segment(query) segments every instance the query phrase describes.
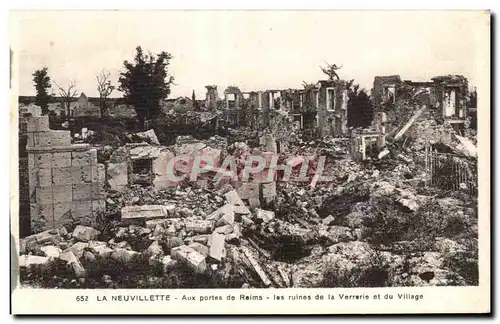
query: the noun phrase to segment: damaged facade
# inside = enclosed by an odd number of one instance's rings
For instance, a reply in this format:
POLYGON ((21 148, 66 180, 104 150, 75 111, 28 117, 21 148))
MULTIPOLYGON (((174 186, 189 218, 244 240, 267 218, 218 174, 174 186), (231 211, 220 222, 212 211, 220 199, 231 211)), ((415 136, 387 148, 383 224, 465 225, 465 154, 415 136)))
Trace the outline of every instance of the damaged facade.
POLYGON ((243 91, 234 86, 224 89, 224 99, 218 98, 217 86, 208 86, 205 101, 199 103, 206 111, 183 111, 193 109, 193 101, 185 96, 164 102, 167 118, 179 117, 179 121, 193 121, 197 131, 201 125, 212 124, 218 135, 200 137, 176 135, 171 145, 163 145, 161 139, 169 128, 126 134, 126 144, 109 147, 72 144, 68 132, 49 129, 47 117, 23 116, 20 128, 20 145, 26 149, 20 160, 26 171, 21 182, 21 222, 33 224, 20 243, 22 281, 31 281, 35 272, 32 268, 62 261, 78 281, 63 281, 62 287, 73 285, 83 287, 90 282, 96 287, 115 288, 134 288, 148 286, 167 288, 225 287, 229 288, 350 287, 477 285, 477 277, 463 272, 455 258, 470 260, 469 268, 477 267, 477 207, 477 152, 474 140, 461 135, 461 123, 467 128, 467 81, 457 77, 433 78, 431 82, 402 81, 399 76, 375 77, 372 99, 377 113, 370 129, 347 129, 348 82, 341 80, 322 80, 299 89, 270 89, 263 91, 243 91), (244 172, 255 165, 246 163, 251 155, 263 158, 262 171, 249 175, 244 172), (304 169, 303 181, 284 181, 287 170, 297 177, 304 169), (204 172, 190 179, 195 163, 203 164, 204 172), (298 136, 308 132, 315 135, 307 138, 298 136), (234 165, 221 165, 224 161, 234 161, 234 165), (328 180, 319 175, 322 167, 328 180), (183 179, 174 182, 172 175, 183 179), (98 148, 101 163, 97 163, 98 148))
POLYGON ((407 80, 403 81, 400 76, 377 76, 374 80, 372 92, 372 100, 374 104, 375 118, 375 122, 379 121, 381 112, 386 113, 389 120, 395 120, 401 112, 398 108, 405 103, 410 103, 414 106, 420 106, 424 105, 428 107, 434 118, 441 119, 445 122, 451 124, 455 131, 463 134, 465 128, 469 126, 469 118, 468 99, 469 95, 468 82, 465 77, 458 75, 438 76, 432 78, 430 82, 417 82, 407 80))
MULTIPOLYGON (((242 92, 238 87, 230 86, 224 92, 225 121, 232 127, 247 126, 255 128, 266 128, 276 114, 284 114, 289 116, 290 120, 298 125, 300 129, 306 129, 321 137, 330 135, 331 136, 342 137, 348 135, 347 122, 347 104, 348 100, 347 91, 347 82, 343 80, 321 80, 310 89, 290 89, 278 90, 273 89, 261 91, 242 92)), ((212 88, 207 86, 208 90, 212 92, 212 88)))
POLYGON ((89 101, 88 97, 82 92, 76 102, 71 102, 70 107, 70 115, 73 117, 101 117, 100 107, 96 105, 89 101))

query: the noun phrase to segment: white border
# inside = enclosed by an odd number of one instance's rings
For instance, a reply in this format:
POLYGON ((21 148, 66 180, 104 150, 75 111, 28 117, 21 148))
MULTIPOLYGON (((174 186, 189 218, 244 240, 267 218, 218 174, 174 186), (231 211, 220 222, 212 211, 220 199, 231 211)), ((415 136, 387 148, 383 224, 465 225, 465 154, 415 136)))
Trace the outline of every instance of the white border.
MULTIPOLYGON (((424 0, 413 3, 397 1, 379 1, 375 2, 354 0, 346 1, 316 1, 312 0, 307 2, 290 0, 285 2, 255 0, 248 3, 215 1, 210 2, 186 0, 178 3, 169 3, 167 8, 162 1, 141 1, 111 0, 104 3, 102 1, 90 0, 83 2, 68 3, 68 1, 20 1, 12 5, 6 1, 1 3, 3 16, 7 21, 9 9, 110 9, 118 8, 125 9, 155 9, 159 8, 170 9, 222 9, 226 8, 237 9, 256 9, 260 8, 273 9, 283 9, 287 8, 302 9, 327 9, 438 9, 492 9, 498 13, 498 1, 486 1, 480 0, 470 1, 458 0, 451 2, 424 0)), ((2 80, 3 84, 0 88, 4 104, 8 102, 9 96, 8 88, 9 82, 7 77, 9 57, 6 50, 9 44, 8 30, 1 34, 4 45, 0 55, 3 60, 4 76, 2 80)), ((4 153, 10 146, 9 118, 2 118, 0 129, 3 133, 0 138, 3 142, 4 153)), ((4 181, 2 187, 4 214, 8 212, 9 201, 7 197, 9 192, 9 182, 4 181)), ((8 154, 2 154, 0 161, 3 167, 8 168, 8 154)), ((8 246, 4 243, 5 259, 10 253, 8 246)), ((9 289, 10 282, 4 280, 4 292, 9 289)), ((427 322, 441 321, 442 318, 435 319, 421 318, 427 322)), ((4 278, 8 278, 9 274, 7 268, 3 266, 4 278)), ((8 300, 3 304, 6 309, 2 314, 8 314, 8 300)), ((3 217, 5 227, 9 228, 8 223, 8 217, 3 217)), ((18 174, 10 174, 10 178, 16 178, 18 174)), ((101 319, 90 319, 94 323, 101 319)), ((4 113, 8 114, 9 109, 4 109, 4 113)), ((8 24, 2 24, 2 28, 6 28, 8 24)), ((379 318, 378 321, 385 321, 385 318, 379 318)), ((497 42, 498 33, 494 38, 497 42)), ((268 319, 258 319, 264 322, 268 319)), ((168 321, 179 320, 172 318, 168 321)), ((497 226, 494 230, 498 230, 498 221, 497 226)), ((13 317, 8 317, 9 322, 13 317)))

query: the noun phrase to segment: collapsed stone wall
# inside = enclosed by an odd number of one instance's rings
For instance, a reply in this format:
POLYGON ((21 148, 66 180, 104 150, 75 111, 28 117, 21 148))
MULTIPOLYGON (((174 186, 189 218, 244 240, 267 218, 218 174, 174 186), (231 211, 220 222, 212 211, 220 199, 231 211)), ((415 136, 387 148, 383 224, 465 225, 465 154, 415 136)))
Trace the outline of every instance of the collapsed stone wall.
POLYGON ((105 179, 105 166, 97 163, 97 151, 90 148, 89 144, 71 145, 70 131, 58 131, 50 129, 48 116, 27 118, 27 142, 29 178, 31 232, 37 232, 72 224, 95 225, 97 215, 105 210, 105 200, 103 187, 105 179))

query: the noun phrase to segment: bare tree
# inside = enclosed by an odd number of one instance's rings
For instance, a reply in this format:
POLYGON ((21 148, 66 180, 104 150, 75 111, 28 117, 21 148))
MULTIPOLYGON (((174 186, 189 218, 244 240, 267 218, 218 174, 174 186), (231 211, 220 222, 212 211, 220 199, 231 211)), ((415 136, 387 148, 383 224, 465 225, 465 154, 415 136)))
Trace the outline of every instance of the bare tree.
POLYGON ((103 70, 102 70, 100 74, 101 75, 96 76, 97 82, 97 89, 99 93, 100 101, 100 108, 101 116, 105 115, 107 111, 107 104, 106 106, 107 99, 111 93, 115 90, 115 86, 111 85, 111 81, 109 80, 110 74, 110 72, 103 70))
POLYGON ((74 81, 70 81, 70 83, 67 88, 67 89, 63 88, 60 86, 54 81, 54 83, 58 89, 59 95, 62 97, 63 103, 66 107, 66 113, 67 119, 70 115, 70 104, 72 101, 74 97, 75 99, 78 95, 78 91, 74 88, 76 87, 76 83, 74 81))
POLYGON ((320 67, 323 73, 325 73, 329 78, 329 80, 338 80, 340 79, 336 71, 340 69, 344 65, 338 66, 335 64, 332 65, 326 62, 326 67, 320 67))

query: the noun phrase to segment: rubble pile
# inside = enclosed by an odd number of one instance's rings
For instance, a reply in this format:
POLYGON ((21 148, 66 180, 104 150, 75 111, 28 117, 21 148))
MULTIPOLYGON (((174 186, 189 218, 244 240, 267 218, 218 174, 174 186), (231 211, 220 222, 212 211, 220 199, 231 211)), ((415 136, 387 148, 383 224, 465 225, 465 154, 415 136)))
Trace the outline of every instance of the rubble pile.
MULTIPOLYGON (((423 154, 418 140, 403 144, 392 144, 385 158, 359 163, 349 156, 349 139, 326 138, 307 142, 296 140, 287 142, 287 156, 295 156, 291 163, 300 167, 304 156, 327 156, 324 174, 331 177, 331 181, 323 182, 313 175, 318 162, 313 158, 306 182, 280 181, 279 177, 268 183, 232 181, 215 184, 209 181, 204 185, 187 181, 160 191, 151 185, 128 183, 119 191, 108 187, 106 195, 106 214, 95 228, 79 225, 73 228, 61 228, 32 235, 22 239, 20 253, 21 279, 26 284, 34 284, 34 278, 46 278, 43 285, 62 288, 81 287, 256 287, 343 287, 474 284, 478 275, 464 270, 477 265, 477 199, 462 191, 449 192, 425 185, 427 176, 418 157, 423 154)), ((209 149, 222 158, 228 155, 234 156, 240 172, 246 155, 269 151, 242 141, 231 141, 217 135, 202 141, 189 136, 179 136, 174 145, 165 148, 176 154, 187 154, 209 149)), ((449 146, 474 159, 474 145, 464 137, 451 134, 454 138, 449 146)), ((130 151, 119 147, 109 158, 107 170, 129 158, 130 151)), ((151 134, 144 134, 154 142, 151 134)))

